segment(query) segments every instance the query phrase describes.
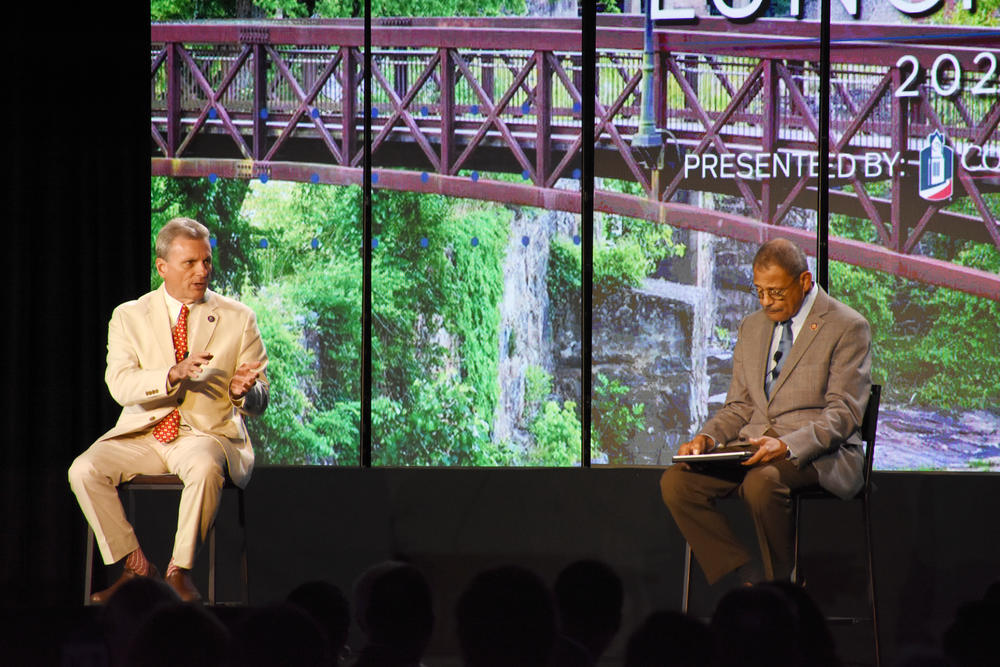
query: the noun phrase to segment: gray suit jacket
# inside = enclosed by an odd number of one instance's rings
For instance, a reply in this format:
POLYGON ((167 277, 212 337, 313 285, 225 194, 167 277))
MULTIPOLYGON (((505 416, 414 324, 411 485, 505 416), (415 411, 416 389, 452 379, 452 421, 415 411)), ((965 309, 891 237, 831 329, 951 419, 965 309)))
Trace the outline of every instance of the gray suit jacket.
POLYGON ((818 292, 813 306, 772 389, 770 399, 764 395, 763 383, 774 324, 761 309, 746 317, 741 324, 734 352, 732 380, 725 405, 705 425, 702 431, 720 444, 758 437, 771 428, 785 442, 798 466, 813 465, 818 470, 820 486, 843 498, 853 497, 863 485, 863 444, 860 437, 860 427, 870 391, 870 327, 865 317, 829 296, 816 284, 818 292))
POLYGON ((269 388, 264 374, 241 401, 233 402, 229 396, 229 383, 238 366, 247 361, 259 361, 266 365, 267 357, 253 311, 239 302, 208 291, 203 302, 192 309, 188 324, 188 348, 191 353, 207 351, 215 355, 197 380, 184 380, 167 392, 167 374, 175 362, 169 315, 161 288, 116 307, 109 324, 106 381, 113 398, 124 407, 116 425, 97 440, 104 440, 147 430, 178 407, 183 421, 195 432, 212 436, 221 444, 226 454, 230 478, 241 487, 248 482, 254 463, 253 451, 242 415, 259 415, 267 408, 269 388))

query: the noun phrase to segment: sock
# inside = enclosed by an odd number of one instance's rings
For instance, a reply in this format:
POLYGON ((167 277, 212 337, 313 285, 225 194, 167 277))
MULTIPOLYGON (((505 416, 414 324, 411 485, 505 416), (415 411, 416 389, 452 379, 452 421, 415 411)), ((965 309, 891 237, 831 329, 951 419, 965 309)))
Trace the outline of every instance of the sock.
POLYGON ((125 568, 143 576, 149 575, 151 563, 144 554, 140 546, 126 557, 125 568))
POLYGON ((164 576, 169 576, 176 572, 186 568, 181 568, 175 564, 172 557, 167 568, 166 575, 164 576))
POLYGON ((736 568, 736 574, 741 584, 755 584, 763 581, 763 576, 755 561, 752 560, 736 568))

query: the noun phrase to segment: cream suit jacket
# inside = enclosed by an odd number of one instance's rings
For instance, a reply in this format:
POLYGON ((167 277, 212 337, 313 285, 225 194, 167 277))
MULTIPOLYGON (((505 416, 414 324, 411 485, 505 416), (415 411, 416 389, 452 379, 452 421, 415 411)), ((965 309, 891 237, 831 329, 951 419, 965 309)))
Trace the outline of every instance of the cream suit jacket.
POLYGON ((197 380, 184 380, 168 390, 167 375, 175 360, 169 316, 162 287, 116 308, 109 324, 106 381, 112 396, 123 408, 115 427, 100 437, 99 441, 145 431, 179 407, 183 424, 190 426, 193 432, 212 436, 221 444, 226 454, 230 478, 242 488, 248 482, 254 463, 253 450, 242 415, 259 415, 265 410, 269 397, 268 383, 263 373, 253 388, 237 403, 229 398, 229 382, 238 367, 246 361, 259 361, 266 365, 267 357, 253 310, 238 302, 207 290, 204 302, 193 307, 188 322, 188 350, 192 353, 206 351, 214 355, 197 380))
POLYGON ((772 388, 770 399, 765 395, 763 385, 774 324, 761 309, 746 317, 741 324, 733 358, 733 374, 725 405, 705 425, 702 431, 719 443, 730 444, 762 435, 772 428, 786 444, 799 468, 811 463, 818 470, 820 486, 843 498, 851 498, 863 485, 863 445, 859 430, 870 391, 870 327, 865 318, 851 308, 828 296, 817 284, 812 288, 819 290, 812 308, 795 340, 789 356, 772 388))

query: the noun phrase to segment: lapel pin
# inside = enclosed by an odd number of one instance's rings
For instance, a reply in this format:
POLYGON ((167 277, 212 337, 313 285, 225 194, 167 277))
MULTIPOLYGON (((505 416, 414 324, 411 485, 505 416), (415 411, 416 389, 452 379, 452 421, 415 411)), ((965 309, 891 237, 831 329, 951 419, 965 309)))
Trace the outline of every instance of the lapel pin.
POLYGON ((812 323, 810 326, 811 330, 815 331, 818 327, 819 326, 815 323, 812 323))
MULTIPOLYGON (((208 322, 214 322, 216 318, 215 317, 214 315, 209 315, 207 318, 208 322)), ((815 328, 815 325, 813 325, 813 328, 815 328)))

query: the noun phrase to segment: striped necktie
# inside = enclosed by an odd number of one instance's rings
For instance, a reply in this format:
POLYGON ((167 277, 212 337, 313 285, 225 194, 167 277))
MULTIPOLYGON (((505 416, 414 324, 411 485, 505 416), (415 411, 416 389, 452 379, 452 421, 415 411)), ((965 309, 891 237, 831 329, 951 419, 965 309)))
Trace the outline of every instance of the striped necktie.
POLYGON ((781 372, 783 365, 789 354, 793 343, 791 325, 791 319, 779 323, 783 327, 777 350, 773 358, 775 363, 774 367, 765 377, 764 389, 767 397, 770 398, 770 391, 774 381, 778 378, 781 372))
MULTIPOLYGON (((187 356, 187 322, 189 310, 187 304, 182 304, 177 322, 173 329, 173 341, 175 353, 175 360, 178 364, 187 356)), ((158 441, 165 444, 174 440, 178 435, 180 420, 179 410, 175 409, 157 424, 152 433, 158 441)))

